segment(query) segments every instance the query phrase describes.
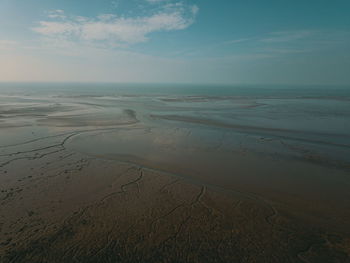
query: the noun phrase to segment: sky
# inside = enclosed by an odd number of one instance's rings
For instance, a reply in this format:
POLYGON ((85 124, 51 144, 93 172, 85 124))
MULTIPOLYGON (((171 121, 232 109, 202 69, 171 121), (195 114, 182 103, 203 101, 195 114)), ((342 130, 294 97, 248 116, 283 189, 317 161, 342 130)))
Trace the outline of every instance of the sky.
POLYGON ((0 0, 0 82, 103 82, 160 83, 233 84, 350 85, 350 0, 145 0, 0 0))

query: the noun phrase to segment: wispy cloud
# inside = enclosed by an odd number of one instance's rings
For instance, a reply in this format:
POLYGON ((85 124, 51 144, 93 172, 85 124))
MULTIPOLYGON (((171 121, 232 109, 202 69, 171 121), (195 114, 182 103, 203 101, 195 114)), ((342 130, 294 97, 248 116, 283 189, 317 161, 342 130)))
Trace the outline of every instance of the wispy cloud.
POLYGON ((227 41, 226 41, 222 44, 227 45, 234 44, 250 41, 251 39, 249 38, 243 38, 239 39, 235 39, 227 41))
POLYGON ((167 1, 169 0, 146 0, 146 2, 154 4, 152 3, 158 3, 167 1))
POLYGON ((121 45, 138 43, 147 41, 151 33, 165 31, 183 30, 190 26, 195 20, 199 8, 195 5, 188 6, 181 3, 167 4, 160 9, 156 13, 141 17, 119 17, 113 14, 104 14, 92 18, 88 17, 77 16, 67 17, 62 10, 55 10, 50 12, 48 16, 49 20, 40 21, 38 26, 32 28, 32 30, 46 37, 76 41, 95 42, 105 42, 115 46, 121 45))
POLYGON ((56 18, 65 19, 66 17, 63 10, 59 9, 55 9, 57 10, 52 10, 48 11, 48 18, 52 18, 54 19, 56 18))
POLYGON ((312 35, 313 35, 314 32, 312 31, 303 30, 299 31, 288 31, 274 32, 270 33, 267 37, 261 39, 260 41, 267 43, 280 42, 287 42, 294 41, 306 38, 312 35))

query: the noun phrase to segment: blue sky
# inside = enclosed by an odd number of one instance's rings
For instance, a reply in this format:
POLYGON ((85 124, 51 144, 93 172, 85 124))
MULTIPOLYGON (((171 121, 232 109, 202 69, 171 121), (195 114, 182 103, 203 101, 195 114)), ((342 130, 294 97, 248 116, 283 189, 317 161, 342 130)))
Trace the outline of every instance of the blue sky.
POLYGON ((247 84, 313 84, 350 85, 350 0, 270 0, 266 1, 254 0, 96 0, 0 0, 0 81, 61 81, 98 82, 157 82, 247 84))

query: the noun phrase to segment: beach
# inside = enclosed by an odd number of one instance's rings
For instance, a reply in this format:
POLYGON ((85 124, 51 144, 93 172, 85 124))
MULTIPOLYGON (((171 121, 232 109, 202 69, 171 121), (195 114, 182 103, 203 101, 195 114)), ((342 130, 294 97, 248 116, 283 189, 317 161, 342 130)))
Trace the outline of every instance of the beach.
POLYGON ((341 89, 328 93, 322 88, 299 89, 257 87, 208 89, 197 87, 115 87, 111 85, 90 86, 61 84, 47 89, 44 84, 34 86, 18 85, 13 88, 2 84, 0 91, 0 262, 350 262, 350 94, 341 89))

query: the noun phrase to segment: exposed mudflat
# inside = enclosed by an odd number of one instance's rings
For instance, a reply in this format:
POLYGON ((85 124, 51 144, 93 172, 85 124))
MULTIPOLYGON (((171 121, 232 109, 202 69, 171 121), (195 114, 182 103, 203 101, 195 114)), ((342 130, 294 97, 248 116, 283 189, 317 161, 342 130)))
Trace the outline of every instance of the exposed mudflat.
MULTIPOLYGON (((0 217, 0 262, 228 262, 298 262, 302 263, 339 262, 350 263, 350 182, 349 141, 345 124, 342 131, 328 127, 316 131, 311 128, 320 124, 316 121, 309 128, 296 120, 293 126, 284 121, 262 121, 264 111, 269 112, 271 119, 278 119, 278 115, 273 115, 274 108, 269 109, 277 100, 206 96, 169 97, 121 96, 18 96, 0 97, 0 217), (215 104, 209 113, 206 103, 215 104)), ((337 100, 340 104, 348 101, 337 100)))

